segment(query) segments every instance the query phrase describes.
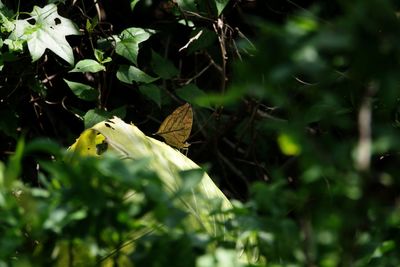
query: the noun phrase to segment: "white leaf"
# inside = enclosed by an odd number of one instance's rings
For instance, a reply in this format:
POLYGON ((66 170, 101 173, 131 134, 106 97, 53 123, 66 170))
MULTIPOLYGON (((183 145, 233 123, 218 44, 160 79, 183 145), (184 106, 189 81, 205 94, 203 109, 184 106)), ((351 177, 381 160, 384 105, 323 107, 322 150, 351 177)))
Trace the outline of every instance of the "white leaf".
POLYGON ((47 48, 63 59, 73 66, 74 62, 74 58, 72 49, 66 40, 64 36, 73 35, 79 35, 79 32, 71 20, 61 17, 57 12, 57 6, 54 4, 49 4, 42 8, 35 6, 31 13, 31 18, 35 20, 35 24, 32 25, 23 20, 18 20, 15 22, 16 28, 11 34, 9 38, 13 40, 17 40, 21 38, 27 40, 28 47, 33 61, 38 60, 44 53, 47 48))

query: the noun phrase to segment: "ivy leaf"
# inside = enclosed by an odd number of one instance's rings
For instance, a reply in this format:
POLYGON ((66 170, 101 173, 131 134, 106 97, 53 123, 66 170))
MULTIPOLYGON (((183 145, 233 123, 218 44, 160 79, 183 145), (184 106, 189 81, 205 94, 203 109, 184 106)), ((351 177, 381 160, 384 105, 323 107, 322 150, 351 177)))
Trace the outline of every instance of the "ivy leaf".
POLYGON ((64 80, 75 95, 79 98, 83 100, 90 101, 95 101, 98 96, 98 92, 92 87, 88 85, 76 82, 69 81, 65 79, 64 80))
POLYGON ((203 90, 199 89, 196 85, 192 84, 189 84, 185 86, 176 90, 176 94, 181 98, 186 101, 190 103, 193 103, 197 105, 202 107, 209 108, 211 107, 211 105, 207 99, 207 95, 203 90), (198 99, 200 99, 203 101, 198 101, 198 99))
POLYGON ((82 60, 77 63, 73 70, 69 71, 72 72, 87 72, 94 73, 105 70, 105 66, 104 66, 96 61, 91 59, 84 59, 86 60, 82 60))
POLYGON ((8 18, 12 17, 12 14, 10 13, 2 7, 0 5, 0 30, 2 33, 7 32, 11 32, 13 31, 15 27, 13 22, 8 19, 8 18))
POLYGON ((144 72, 137 68, 133 66, 123 65, 121 65, 117 72, 117 78, 121 81, 130 84, 133 82, 151 83, 152 82, 158 79, 150 76, 144 72))
POLYGON ((147 40, 151 36, 151 32, 147 30, 140 28, 130 28, 123 30, 118 41, 117 39, 116 49, 116 53, 124 57, 133 63, 137 65, 137 59, 139 48, 139 43, 147 40))
POLYGON ((179 73, 178 69, 174 66, 172 62, 156 53, 157 52, 152 51, 152 57, 151 66, 154 72, 162 78, 165 79, 169 79, 179 74, 179 73))
POLYGON ((109 57, 104 58, 104 52, 103 51, 98 49, 94 49, 94 53, 96 60, 102 64, 107 63, 112 61, 113 60, 109 57))
POLYGON ((84 125, 85 129, 87 129, 104 120, 112 118, 114 116, 125 117, 126 112, 126 108, 125 106, 121 106, 121 107, 115 109, 111 111, 102 110, 97 108, 89 110, 84 116, 84 125))
POLYGON ((66 40, 64 36, 73 35, 79 35, 79 32, 72 21, 61 16, 57 12, 57 6, 54 4, 49 4, 42 8, 35 6, 30 14, 35 21, 34 26, 21 20, 16 22, 16 28, 11 34, 9 38, 13 40, 17 40, 22 38, 27 41, 28 47, 33 61, 38 60, 44 53, 47 48, 63 59, 73 66, 74 62, 74 58, 72 49, 66 40))
POLYGON ((133 11, 136 5, 140 0, 132 0, 130 6, 132 11, 133 11))
POLYGON ((217 9, 218 15, 218 16, 221 15, 222 12, 226 6, 228 4, 229 0, 215 0, 215 4, 217 9))
POLYGON ((161 90, 156 85, 152 84, 144 84, 139 86, 139 91, 148 98, 150 99, 160 107, 161 107, 162 99, 161 90))

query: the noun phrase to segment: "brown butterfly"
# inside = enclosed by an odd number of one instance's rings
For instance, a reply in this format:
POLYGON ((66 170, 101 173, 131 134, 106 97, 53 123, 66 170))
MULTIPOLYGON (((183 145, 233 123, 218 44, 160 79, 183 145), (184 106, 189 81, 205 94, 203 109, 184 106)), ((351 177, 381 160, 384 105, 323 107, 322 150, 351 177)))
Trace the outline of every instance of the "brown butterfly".
POLYGON ((168 116, 166 118, 162 123, 156 134, 162 136, 167 144, 176 148, 181 149, 187 148, 189 145, 186 141, 189 137, 191 132, 193 121, 193 113, 191 105, 188 102, 175 110, 168 116))

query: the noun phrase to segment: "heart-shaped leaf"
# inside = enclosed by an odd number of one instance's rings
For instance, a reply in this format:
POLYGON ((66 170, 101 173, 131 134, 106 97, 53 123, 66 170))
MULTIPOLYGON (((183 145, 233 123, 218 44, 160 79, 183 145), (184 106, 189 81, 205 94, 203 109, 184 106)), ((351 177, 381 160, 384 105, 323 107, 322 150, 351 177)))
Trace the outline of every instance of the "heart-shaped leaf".
POLYGON ((77 63, 73 70, 69 71, 72 72, 89 72, 94 73, 105 70, 105 66, 104 66, 96 61, 91 59, 84 59, 86 60, 82 60, 77 63))
POLYGON ((121 65, 117 72, 117 78, 121 81, 130 84, 133 82, 151 83, 152 82, 158 79, 150 76, 139 69, 133 66, 121 65))
POLYGON ((144 41, 145 41, 151 36, 151 32, 141 28, 129 28, 124 30, 121 34, 119 39, 116 44, 116 53, 124 57, 133 63, 137 65, 137 59, 139 48, 139 44, 144 41))
POLYGON ((87 101, 91 101, 95 100, 98 96, 98 92, 92 87, 88 85, 76 82, 69 81, 65 79, 64 80, 68 86, 75 95, 79 98, 87 101))

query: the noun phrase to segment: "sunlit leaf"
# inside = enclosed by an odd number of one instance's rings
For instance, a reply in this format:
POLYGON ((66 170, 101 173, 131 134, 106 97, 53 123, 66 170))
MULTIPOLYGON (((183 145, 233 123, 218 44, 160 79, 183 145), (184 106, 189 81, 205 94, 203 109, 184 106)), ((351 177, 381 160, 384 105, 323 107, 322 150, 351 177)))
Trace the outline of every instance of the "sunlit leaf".
POLYGON ((126 107, 122 106, 122 107, 115 109, 111 111, 107 111, 99 109, 92 109, 87 112, 84 116, 84 121, 85 129, 91 127, 99 122, 113 117, 114 116, 124 117, 126 112, 126 107))
POLYGON ((87 72, 94 73, 105 70, 105 66, 94 60, 90 59, 80 60, 75 66, 74 69, 69 72, 87 72))
POLYGON ((113 60, 109 57, 104 58, 104 52, 103 51, 98 49, 94 49, 94 53, 96 60, 102 64, 107 63, 111 61, 113 60))
POLYGON ((57 14, 57 6, 54 4, 49 4, 42 8, 35 6, 30 14, 35 21, 34 26, 25 21, 17 21, 15 29, 12 33, 9 38, 13 40, 19 40, 21 37, 27 40, 28 47, 33 61, 38 60, 44 53, 46 49, 50 50, 73 66, 74 60, 73 52, 71 47, 66 40, 64 36, 73 35, 79 35, 79 32, 72 21, 57 14))
POLYGON ((133 9, 134 11, 134 9, 136 5, 140 0, 132 0, 130 6, 132 11, 133 9))
POLYGON ((91 101, 95 100, 98 96, 98 92, 92 87, 88 85, 76 82, 69 81, 65 79, 64 80, 68 86, 75 95, 79 98, 84 100, 91 101))
POLYGON ((200 167, 184 155, 166 144, 155 139, 147 136, 142 132, 133 124, 127 124, 118 118, 114 118, 99 123, 82 133, 80 138, 71 146, 70 150, 80 153, 85 153, 87 146, 91 150, 96 149, 99 141, 97 137, 99 134, 104 137, 108 145, 107 153, 118 155, 125 160, 136 160, 145 158, 148 159, 147 168, 154 170, 158 174, 165 186, 167 192, 173 194, 179 191, 183 182, 180 178, 180 173, 184 175, 193 175, 192 180, 187 182, 185 186, 193 185, 192 194, 182 197, 182 206, 190 215, 190 219, 187 221, 192 229, 202 228, 213 235, 222 234, 225 228, 222 223, 227 219, 226 215, 220 214, 212 214, 212 210, 221 204, 222 210, 226 210, 230 208, 231 204, 225 196, 218 188, 207 174, 203 172, 202 180, 198 182, 198 171, 188 172, 182 172, 182 171, 194 169, 200 169, 200 167))
POLYGON ((151 32, 142 28, 128 28, 123 31, 120 35, 120 39, 117 40, 116 49, 116 53, 124 57, 130 61, 135 64, 137 63, 137 58, 139 50, 139 44, 144 41, 145 41, 151 36, 151 32))
POLYGON ((396 242, 393 240, 387 240, 383 242, 376 248, 371 257, 374 258, 378 258, 382 257, 389 252, 395 250, 396 246, 396 242))
POLYGON ((278 143, 280 148, 284 155, 293 156, 297 155, 301 153, 301 146, 290 136, 286 134, 282 134, 278 136, 278 143))
POLYGON ((150 83, 158 79, 150 76, 134 66, 122 65, 121 65, 116 74, 118 79, 123 82, 130 84, 134 82, 150 83))

